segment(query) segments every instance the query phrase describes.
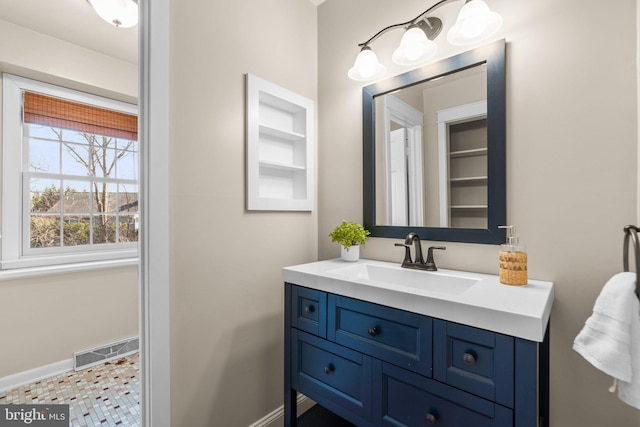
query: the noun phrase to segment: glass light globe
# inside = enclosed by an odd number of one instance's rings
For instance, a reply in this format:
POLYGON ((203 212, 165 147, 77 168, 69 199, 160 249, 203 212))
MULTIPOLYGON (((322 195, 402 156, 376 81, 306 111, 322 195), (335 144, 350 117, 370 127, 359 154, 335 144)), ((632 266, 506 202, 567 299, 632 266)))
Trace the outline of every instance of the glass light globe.
POLYGON ((499 14, 492 12, 483 0, 471 0, 466 3, 460 11, 456 22, 449 31, 447 35, 447 40, 454 45, 466 45, 475 43, 484 40, 497 32, 502 25, 503 20, 499 14))
POLYGON ((433 41, 428 39, 424 31, 417 27, 410 27, 405 33, 402 38, 399 46, 394 52, 392 56, 392 60, 399 65, 410 65, 424 62, 431 58, 437 51, 437 45, 433 41))
POLYGON ((138 21, 138 6, 136 2, 132 0, 88 0, 98 15, 107 22, 117 27, 129 28, 135 26, 138 21))
POLYGON ((460 25, 460 30, 463 36, 469 38, 474 38, 479 36, 484 30, 486 26, 486 16, 490 11, 487 5, 482 1, 472 1, 464 5, 459 15, 458 22, 460 25))
POLYGON ((425 46, 428 40, 424 32, 418 28, 414 27, 407 30, 403 36, 400 45, 403 49, 405 57, 410 60, 416 60, 423 54, 425 50, 425 46))
POLYGON ((351 79, 363 81, 373 79, 380 77, 386 73, 386 69, 379 61, 376 55, 368 46, 364 46, 358 55, 356 59, 353 67, 349 70, 348 75, 351 79))

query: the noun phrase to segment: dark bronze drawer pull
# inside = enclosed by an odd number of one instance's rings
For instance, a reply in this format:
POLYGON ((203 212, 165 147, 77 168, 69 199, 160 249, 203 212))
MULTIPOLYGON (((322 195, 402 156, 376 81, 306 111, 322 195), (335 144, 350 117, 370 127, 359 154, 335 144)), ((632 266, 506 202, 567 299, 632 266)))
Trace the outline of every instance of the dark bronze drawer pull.
POLYGON ((313 313, 315 311, 315 307, 313 305, 309 305, 304 307, 304 312, 307 313, 313 313))
POLYGON ((335 370, 335 368, 333 364, 330 364, 324 367, 324 373, 328 375, 335 370))
POLYGON ((380 333, 380 329, 377 327, 373 327, 375 328, 369 328, 368 330, 368 334, 373 337, 379 334, 380 333))
POLYGON ((476 359, 475 355, 469 352, 467 352, 463 354, 463 359, 464 363, 468 366, 472 366, 476 363, 476 359))
POLYGON ((432 414, 433 413, 428 413, 426 416, 426 420, 429 425, 436 425, 438 419, 437 419, 436 415, 432 414))

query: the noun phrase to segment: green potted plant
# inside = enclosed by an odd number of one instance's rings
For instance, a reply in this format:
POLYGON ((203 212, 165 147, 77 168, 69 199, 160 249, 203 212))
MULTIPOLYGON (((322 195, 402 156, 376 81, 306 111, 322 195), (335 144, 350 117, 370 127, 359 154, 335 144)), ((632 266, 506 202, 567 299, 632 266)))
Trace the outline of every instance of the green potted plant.
POLYGON ((360 245, 364 245, 366 237, 371 233, 367 230, 365 230, 361 224, 349 222, 343 220, 329 235, 333 242, 339 243, 341 246, 341 256, 344 261, 357 261, 359 258, 359 253, 360 245))

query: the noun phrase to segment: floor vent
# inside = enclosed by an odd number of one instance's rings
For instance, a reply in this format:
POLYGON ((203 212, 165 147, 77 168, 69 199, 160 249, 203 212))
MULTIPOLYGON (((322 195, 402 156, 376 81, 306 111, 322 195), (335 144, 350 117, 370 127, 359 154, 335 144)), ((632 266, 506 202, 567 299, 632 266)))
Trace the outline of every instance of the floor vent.
POLYGON ((139 337, 134 337, 121 341, 120 341, 95 348, 74 353, 74 370, 76 371, 117 359, 136 353, 139 349, 139 337))

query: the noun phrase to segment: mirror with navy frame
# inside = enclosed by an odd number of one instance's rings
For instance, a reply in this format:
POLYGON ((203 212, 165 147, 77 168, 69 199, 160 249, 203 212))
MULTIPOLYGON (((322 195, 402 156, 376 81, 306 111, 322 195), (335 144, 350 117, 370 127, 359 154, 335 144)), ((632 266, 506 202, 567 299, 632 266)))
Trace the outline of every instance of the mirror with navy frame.
POLYGON ((363 88, 363 224, 373 237, 402 238, 414 231, 422 240, 493 244, 504 243, 505 232, 497 226, 506 225, 506 127, 505 40, 500 40, 370 85, 363 88), (480 83, 481 102, 471 96, 469 103, 459 94, 476 91, 464 86, 465 80, 474 79, 480 83), (445 99, 439 105, 456 105, 450 108, 418 107, 416 115, 395 107, 412 104, 434 104, 436 99, 445 99), (475 135, 481 145, 461 139, 471 137, 463 135, 475 135), (399 134, 402 143, 393 144, 393 134, 399 134), (456 92, 441 92, 447 85, 456 92), (430 133, 426 131, 429 126, 437 129, 430 133), (419 153, 413 160, 408 153, 419 153))

